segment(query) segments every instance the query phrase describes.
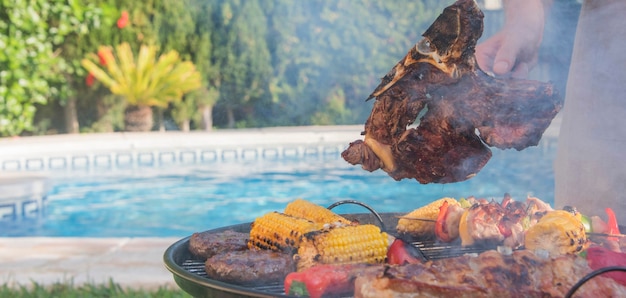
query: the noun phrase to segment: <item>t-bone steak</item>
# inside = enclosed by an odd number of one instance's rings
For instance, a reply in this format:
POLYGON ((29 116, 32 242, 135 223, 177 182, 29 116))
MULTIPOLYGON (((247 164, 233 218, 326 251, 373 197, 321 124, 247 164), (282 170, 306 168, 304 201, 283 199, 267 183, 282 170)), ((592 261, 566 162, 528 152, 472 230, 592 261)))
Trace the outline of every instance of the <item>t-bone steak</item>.
POLYGON ((368 99, 376 98, 370 115, 365 124, 364 138, 351 143, 341 156, 352 165, 361 164, 364 169, 370 171, 382 169, 396 180, 412 178, 422 183, 448 183, 466 180, 477 174, 492 156, 489 146, 504 149, 514 148, 518 150, 537 145, 543 134, 562 106, 563 101, 551 84, 537 81, 506 78, 497 78, 482 71, 477 64, 475 57, 475 46, 483 31, 483 13, 473 0, 459 0, 445 10, 424 33, 423 37, 393 69, 383 77, 381 82, 368 99))

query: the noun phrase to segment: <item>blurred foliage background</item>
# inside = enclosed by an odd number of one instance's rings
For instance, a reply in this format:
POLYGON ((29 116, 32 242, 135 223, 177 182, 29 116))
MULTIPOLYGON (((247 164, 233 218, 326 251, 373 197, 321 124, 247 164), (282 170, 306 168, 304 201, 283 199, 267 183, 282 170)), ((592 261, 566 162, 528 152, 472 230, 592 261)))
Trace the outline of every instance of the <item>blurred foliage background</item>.
MULTIPOLYGON (((125 42, 136 56, 142 46, 156 47, 156 57, 173 51, 179 55, 181 61, 190 62, 201 77, 201 85, 159 105, 146 105, 155 121, 148 130, 210 130, 216 128, 234 128, 303 125, 334 125, 364 123, 373 103, 364 101, 387 71, 401 59, 443 9, 454 1, 424 0, 389 1, 381 0, 144 0, 0 0, 0 87, 0 136, 66 133, 123 131, 132 106, 128 100, 100 82, 81 65, 81 60, 88 58, 97 65, 101 47, 115 48, 125 42)), ((575 25, 558 26, 560 44, 549 44, 560 58, 543 72, 549 80, 557 76, 550 72, 563 72, 569 64, 568 47, 575 25)), ((501 12, 487 13, 485 36, 495 31, 501 22, 501 12)), ((568 16, 577 15, 575 1, 563 1, 568 16)), ((544 64, 549 65, 555 58, 544 55, 544 64)), ((104 68, 107 61, 99 60, 104 68)))

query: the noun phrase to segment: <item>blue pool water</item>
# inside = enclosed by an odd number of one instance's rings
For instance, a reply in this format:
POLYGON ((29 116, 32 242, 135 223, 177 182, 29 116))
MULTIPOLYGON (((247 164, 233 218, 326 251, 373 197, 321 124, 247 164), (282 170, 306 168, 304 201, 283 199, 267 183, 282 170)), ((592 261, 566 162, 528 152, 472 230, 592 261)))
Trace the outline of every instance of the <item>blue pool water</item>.
MULTIPOLYGON (((166 237, 184 237, 194 232, 250 221, 268 211, 282 210, 287 203, 296 198, 303 198, 325 206, 339 200, 350 199, 362 201, 380 212, 406 212, 444 196, 460 198, 470 196, 501 199, 504 193, 509 193, 516 199, 524 200, 529 193, 551 203, 554 197, 552 164, 555 153, 555 143, 519 151, 496 149, 490 163, 475 177, 462 183, 422 185, 413 180, 395 181, 381 171, 371 173, 348 164, 336 154, 293 159, 228 162, 187 166, 148 168, 102 172, 60 174, 48 181, 49 187, 43 212, 35 217, 0 221, 0 236, 140 237, 145 236, 166 237)), ((366 212, 361 206, 342 205, 334 210, 341 213, 366 212)))

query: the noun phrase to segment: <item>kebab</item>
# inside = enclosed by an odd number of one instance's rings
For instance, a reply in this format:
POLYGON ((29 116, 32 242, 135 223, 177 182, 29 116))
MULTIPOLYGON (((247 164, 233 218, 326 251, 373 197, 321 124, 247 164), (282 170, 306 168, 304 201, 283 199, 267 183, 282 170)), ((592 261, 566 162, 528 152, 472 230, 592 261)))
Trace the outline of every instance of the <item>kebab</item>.
POLYGON ((582 222, 582 215, 562 210, 553 210, 549 205, 537 198, 529 197, 525 202, 515 201, 506 193, 501 203, 482 199, 478 200, 472 197, 462 200, 462 204, 451 198, 437 200, 425 206, 418 208, 399 219, 396 229, 400 235, 408 239, 427 239, 432 235, 440 242, 460 242, 460 246, 477 246, 493 247, 500 245, 515 249, 526 246, 536 249, 543 249, 554 252, 561 251, 581 252, 587 241, 584 226, 582 222))
POLYGON ((579 253, 592 243, 597 243, 615 251, 621 251, 619 239, 625 237, 620 233, 615 214, 611 208, 606 208, 607 222, 598 216, 586 216, 578 212, 574 207, 566 206, 561 210, 554 210, 550 205, 535 197, 528 197, 525 202, 515 201, 506 193, 501 203, 471 197, 457 201, 452 198, 444 198, 414 210, 400 217, 396 229, 400 237, 409 241, 423 241, 433 238, 440 242, 450 242, 465 246, 477 246, 487 248, 501 246, 516 249, 524 248, 534 250, 541 250, 553 256, 568 253, 579 253), (438 207, 439 213, 435 211, 438 207))

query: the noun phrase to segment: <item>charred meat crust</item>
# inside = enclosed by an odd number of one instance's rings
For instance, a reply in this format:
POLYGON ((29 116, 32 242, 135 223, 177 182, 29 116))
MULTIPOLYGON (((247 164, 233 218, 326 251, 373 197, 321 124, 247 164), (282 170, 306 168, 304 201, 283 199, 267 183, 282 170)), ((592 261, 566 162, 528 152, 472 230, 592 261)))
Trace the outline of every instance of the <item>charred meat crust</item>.
POLYGON ((239 251, 248 249, 247 242, 250 234, 238 232, 231 230, 227 230, 220 233, 216 233, 209 231, 193 233, 189 241, 189 251, 196 257, 202 260, 204 260, 216 254, 231 251, 239 251))
MULTIPOLYGON (((577 281, 591 271, 585 260, 579 256, 571 255, 548 259, 542 258, 527 250, 516 251, 509 255, 504 255, 492 249, 477 256, 465 256, 400 266, 379 267, 378 273, 371 271, 357 277, 355 281, 355 297, 514 297, 563 297, 577 281)), ((580 297, 592 297, 599 294, 603 297, 618 297, 626 294, 626 289, 610 278, 603 277, 591 280, 576 294, 580 297)))
POLYGON ((377 99, 365 124, 364 140, 352 142, 341 156, 352 165, 360 164, 368 171, 381 169, 397 180, 411 178, 423 183, 449 183, 469 179, 482 169, 491 157, 491 151, 488 146, 504 149, 520 150, 537 145, 543 133, 562 106, 562 100, 551 84, 534 81, 497 78, 487 75, 478 68, 474 55, 474 50, 483 28, 483 15, 473 0, 459 0, 444 11, 424 34, 422 39, 409 52, 382 80, 370 97, 377 99))
POLYGON ((205 265, 205 270, 209 278, 229 283, 246 285, 250 286, 261 285, 277 282, 282 282, 287 274, 296 270, 295 262, 291 254, 266 250, 244 250, 236 251, 224 252, 214 255, 206 260, 205 265))

